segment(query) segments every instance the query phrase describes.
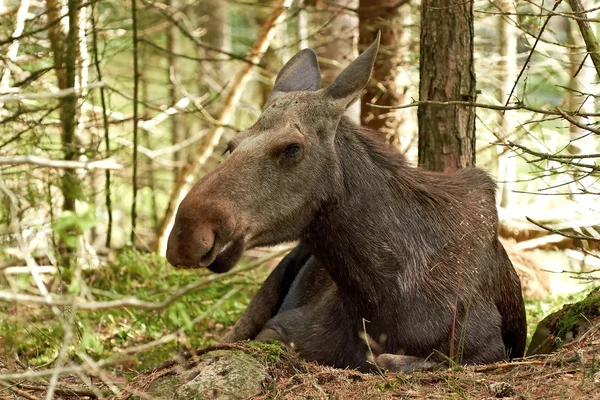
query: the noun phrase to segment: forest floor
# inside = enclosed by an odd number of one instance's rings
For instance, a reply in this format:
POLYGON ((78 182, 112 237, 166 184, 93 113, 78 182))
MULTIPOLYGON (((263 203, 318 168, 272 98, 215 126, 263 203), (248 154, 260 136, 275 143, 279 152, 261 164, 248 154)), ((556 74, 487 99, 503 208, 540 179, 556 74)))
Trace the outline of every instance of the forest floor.
MULTIPOLYGON (((518 361, 480 366, 458 367, 442 370, 405 374, 399 373, 365 374, 354 371, 330 368, 303 361, 291 353, 279 354, 266 361, 264 349, 259 347, 233 345, 236 351, 242 349, 266 363, 271 378, 266 381, 263 393, 252 398, 259 399, 427 399, 542 399, 546 400, 561 399, 600 399, 600 318, 587 333, 554 354, 532 357, 518 361)), ((35 399, 44 398, 44 384, 20 381, 9 385, 3 381, 4 390, 0 389, 0 399, 35 399)), ((88 398, 78 376, 65 376, 59 381, 56 399, 88 398), (67 388, 80 387, 82 391, 70 394, 67 388)), ((125 379, 116 379, 117 386, 126 388, 123 394, 145 389, 159 373, 160 368, 139 374, 127 383, 125 379)), ((0 374, 19 366, 0 360, 0 374)), ((230 345, 223 345, 223 349, 231 349, 230 345)), ((108 387, 99 385, 104 391, 108 387)))
MULTIPOLYGON (((405 374, 362 374, 355 371, 334 369, 303 361, 289 353, 282 357, 265 359, 255 346, 245 346, 247 351, 267 366, 270 377, 258 399, 332 398, 337 399, 475 399, 498 398, 529 399, 600 399, 600 321, 594 321, 593 329, 554 354, 525 359, 518 362, 405 374)), ((98 312, 78 312, 75 317, 76 327, 67 362, 71 365, 108 360, 138 346, 145 346, 179 330, 175 339, 155 347, 148 347, 131 357, 119 358, 117 362, 106 364, 101 374, 88 368, 80 370, 105 394, 111 389, 101 382, 111 381, 125 393, 132 389, 142 389, 157 372, 152 367, 187 350, 210 347, 242 313, 268 272, 269 266, 217 282, 187 294, 163 310, 117 309, 98 312)), ((63 325, 70 312, 64 310, 63 321, 47 308, 6 304, 0 307, 0 375, 46 370, 54 366, 63 341, 63 325)), ((162 258, 126 251, 104 268, 84 272, 84 280, 96 300, 116 300, 129 296, 152 302, 164 301, 174 290, 203 278, 204 272, 175 270, 166 265, 162 258)), ((50 375, 33 380, 0 380, 0 399, 44 399, 50 375)), ((529 299, 526 304, 530 336, 541 318, 564 303, 579 300, 583 295, 572 298, 555 298, 542 301, 529 299)), ((95 397, 82 382, 82 376, 61 374, 55 399, 91 398, 95 397)), ((26 292, 32 284, 27 278, 10 281, 11 287, 26 292)))

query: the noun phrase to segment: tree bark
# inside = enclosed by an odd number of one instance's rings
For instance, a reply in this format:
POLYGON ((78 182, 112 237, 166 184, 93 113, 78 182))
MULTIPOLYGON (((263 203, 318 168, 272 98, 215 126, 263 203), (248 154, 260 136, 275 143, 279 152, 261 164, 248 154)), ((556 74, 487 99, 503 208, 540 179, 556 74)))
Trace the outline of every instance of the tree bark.
POLYGON ((398 0, 360 0, 359 7, 359 52, 363 51, 374 41, 378 31, 381 31, 380 48, 373 72, 372 78, 361 101, 361 123, 381 132, 387 136, 389 142, 399 142, 398 131, 402 122, 403 111, 376 108, 367 104, 372 103, 387 106, 397 106, 403 103, 407 82, 399 82, 401 64, 408 50, 408 36, 403 27, 402 17, 410 11, 408 3, 398 6, 398 0))
MULTIPOLYGON (((420 82, 419 91, 420 100, 447 101, 463 101, 474 102, 476 98, 476 85, 473 58, 473 2, 460 0, 423 0, 421 16, 420 82)), ((419 142, 419 164, 426 169, 434 171, 452 171, 475 164, 475 108, 458 105, 442 105, 420 104, 418 108, 419 142)))

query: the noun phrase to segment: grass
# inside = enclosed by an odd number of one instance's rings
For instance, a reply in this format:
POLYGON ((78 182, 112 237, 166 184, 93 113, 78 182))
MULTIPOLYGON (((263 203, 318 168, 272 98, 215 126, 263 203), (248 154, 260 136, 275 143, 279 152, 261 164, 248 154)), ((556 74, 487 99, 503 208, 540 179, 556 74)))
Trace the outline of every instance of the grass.
MULTIPOLYGON (((241 315, 267 274, 266 267, 252 272, 220 281, 182 297, 166 309, 157 311, 129 308, 93 312, 79 311, 73 316, 68 308, 62 309, 60 319, 48 308, 10 305, 2 305, 0 316, 0 356, 18 359, 23 364, 35 367, 51 362, 56 356, 62 345, 64 333, 62 320, 74 317, 75 339, 72 343, 70 355, 75 358, 77 352, 82 351, 94 359, 104 358, 117 353, 123 349, 153 341, 184 327, 186 334, 177 340, 153 348, 137 355, 133 361, 126 364, 126 369, 140 371, 157 364, 187 349, 199 348, 214 343, 241 315), (226 295, 230 296, 206 319, 193 325, 192 320, 204 313, 226 295)), ((169 297, 175 290, 199 279, 208 272, 204 270, 177 270, 168 265, 163 257, 126 250, 118 254, 115 261, 96 269, 83 271, 83 281, 88 287, 82 286, 82 292, 88 300, 113 300, 130 296, 146 301, 159 302, 169 297)), ((529 341, 538 322, 550 312, 560 308, 563 304, 577 301, 583 298, 586 292, 576 295, 547 297, 543 302, 526 299, 529 341)), ((32 293, 33 284, 29 276, 20 276, 10 282, 12 287, 22 293, 32 293)), ((266 353, 275 360, 279 357, 279 351, 272 349, 266 353)), ((0 286, 9 283, 0 281, 0 286)))
MULTIPOLYGON (((37 366, 50 362, 55 358, 62 345, 64 332, 61 320, 74 318, 74 333, 76 337, 70 349, 73 358, 78 351, 84 351, 94 359, 104 358, 125 348, 153 341, 184 327, 187 334, 176 341, 162 345, 137 355, 134 362, 128 364, 127 368, 141 370, 161 362, 188 348, 198 348, 215 342, 240 316, 266 276, 265 268, 246 274, 220 281, 182 297, 166 309, 157 311, 129 308, 93 312, 77 311, 73 317, 69 308, 60 309, 63 317, 59 318, 48 308, 2 305, 0 317, 0 355, 12 358, 17 357, 23 364, 37 366), (204 313, 227 294, 231 295, 206 319, 192 326, 191 321, 204 313)), ((94 270, 83 271, 83 281, 87 286, 90 298, 97 301, 112 300, 132 296, 145 301, 159 302, 169 297, 176 289, 199 279, 208 272, 204 270, 177 270, 168 265, 163 257, 126 250, 119 254, 116 261, 94 270)), ((33 286, 30 278, 21 276, 10 284, 21 293, 31 292, 33 286)))

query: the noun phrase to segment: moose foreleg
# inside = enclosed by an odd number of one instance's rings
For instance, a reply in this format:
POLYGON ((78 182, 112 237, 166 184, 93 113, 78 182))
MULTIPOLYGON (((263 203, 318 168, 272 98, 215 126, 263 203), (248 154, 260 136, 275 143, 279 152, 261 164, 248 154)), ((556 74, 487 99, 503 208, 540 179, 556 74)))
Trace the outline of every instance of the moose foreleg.
POLYGON ((230 343, 243 340, 254 339, 258 333, 262 331, 264 326, 270 319, 276 315, 298 273, 307 262, 311 255, 301 243, 296 248, 291 251, 278 265, 270 274, 250 303, 243 315, 235 324, 231 330, 220 340, 220 343, 230 343))

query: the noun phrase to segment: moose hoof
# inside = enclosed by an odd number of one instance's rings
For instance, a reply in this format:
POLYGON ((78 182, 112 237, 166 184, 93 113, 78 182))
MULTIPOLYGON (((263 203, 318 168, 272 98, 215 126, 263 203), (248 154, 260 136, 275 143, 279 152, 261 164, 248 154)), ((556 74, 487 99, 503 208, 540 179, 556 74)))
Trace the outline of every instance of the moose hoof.
POLYGON ((375 363, 380 367, 392 372, 406 372, 404 373, 431 369, 436 366, 436 363, 422 359, 422 358, 412 356, 389 354, 381 354, 375 358, 375 363))

